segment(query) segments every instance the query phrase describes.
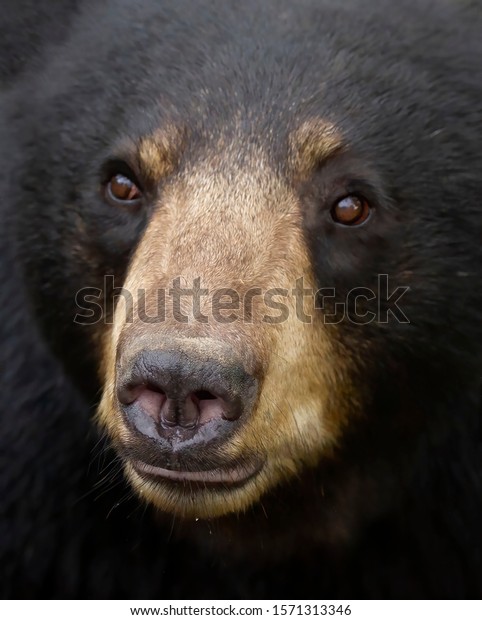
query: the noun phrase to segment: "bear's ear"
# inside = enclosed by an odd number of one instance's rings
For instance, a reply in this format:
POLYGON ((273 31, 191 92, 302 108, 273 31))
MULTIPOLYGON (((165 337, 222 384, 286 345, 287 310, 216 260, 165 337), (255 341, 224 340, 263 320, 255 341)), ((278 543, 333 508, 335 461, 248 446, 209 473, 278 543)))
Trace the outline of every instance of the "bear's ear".
POLYGON ((14 82, 16 78, 30 67, 35 61, 39 61, 44 55, 45 50, 48 46, 60 43, 66 35, 72 18, 80 4, 80 0, 65 0, 58 2, 47 0, 40 2, 33 0, 2 0, 0 11, 0 91, 14 82))

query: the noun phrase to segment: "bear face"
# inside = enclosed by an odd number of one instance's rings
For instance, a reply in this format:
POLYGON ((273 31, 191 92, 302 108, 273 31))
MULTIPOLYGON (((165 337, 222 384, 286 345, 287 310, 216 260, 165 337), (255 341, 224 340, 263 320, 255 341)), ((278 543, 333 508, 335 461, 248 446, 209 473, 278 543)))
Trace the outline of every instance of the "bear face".
POLYGON ((11 196, 15 235, 36 317, 48 342, 90 400, 102 389, 97 419, 122 458, 127 478, 139 496, 161 511, 188 519, 234 518, 244 511, 279 511, 278 497, 288 498, 302 521, 310 511, 308 538, 333 544, 356 536, 362 523, 396 505, 398 490, 414 493, 425 466, 425 443, 442 456, 460 431, 474 424, 480 384, 480 117, 480 66, 449 21, 454 8, 444 7, 430 25, 417 23, 428 6, 411 6, 411 18, 383 1, 369 10, 355 2, 338 9, 327 3, 241 5, 144 2, 134 5, 108 3, 82 11, 61 50, 47 51, 45 69, 37 76, 29 74, 8 94, 5 104, 19 153, 11 196), (194 287, 205 290, 197 310, 192 303, 194 287), (272 300, 283 300, 281 315, 273 311, 272 300))

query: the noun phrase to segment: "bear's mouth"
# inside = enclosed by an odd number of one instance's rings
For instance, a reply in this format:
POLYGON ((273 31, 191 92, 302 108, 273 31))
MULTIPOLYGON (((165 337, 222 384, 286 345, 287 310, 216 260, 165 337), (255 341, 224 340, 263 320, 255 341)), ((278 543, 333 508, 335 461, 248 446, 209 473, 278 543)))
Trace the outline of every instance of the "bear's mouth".
POLYGON ((218 487, 222 488, 239 486, 243 485, 259 474, 264 464, 263 460, 259 459, 251 459, 253 460, 236 463, 208 470, 185 470, 169 469, 152 465, 142 461, 138 460, 131 461, 130 463, 137 475, 144 479, 152 480, 165 483, 189 485, 190 489, 194 486, 199 486, 202 488, 211 487, 218 487))

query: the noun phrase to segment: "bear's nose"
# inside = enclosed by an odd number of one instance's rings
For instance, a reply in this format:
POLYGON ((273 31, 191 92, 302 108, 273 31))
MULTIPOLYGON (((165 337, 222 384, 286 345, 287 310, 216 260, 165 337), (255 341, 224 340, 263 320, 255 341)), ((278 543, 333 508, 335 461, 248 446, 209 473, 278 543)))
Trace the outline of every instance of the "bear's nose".
POLYGON ((216 433, 223 433, 229 431, 229 424, 244 415, 251 407, 256 390, 256 380, 246 372, 242 364, 237 361, 202 360, 180 351, 153 350, 140 352, 130 365, 131 370, 117 385, 117 396, 128 426, 140 433, 153 439, 175 437, 181 440, 194 435, 198 429, 210 422, 216 421, 216 433))

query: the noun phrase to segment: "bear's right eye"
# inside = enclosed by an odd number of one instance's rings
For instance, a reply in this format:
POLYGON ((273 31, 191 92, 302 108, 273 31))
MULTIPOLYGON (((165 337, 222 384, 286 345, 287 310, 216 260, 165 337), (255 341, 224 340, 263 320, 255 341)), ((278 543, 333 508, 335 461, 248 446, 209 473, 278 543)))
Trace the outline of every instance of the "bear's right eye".
POLYGON ((134 207, 138 205, 142 198, 142 193, 137 184, 125 175, 118 173, 111 177, 106 186, 105 191, 105 196, 107 201, 114 206, 121 206, 134 207))

